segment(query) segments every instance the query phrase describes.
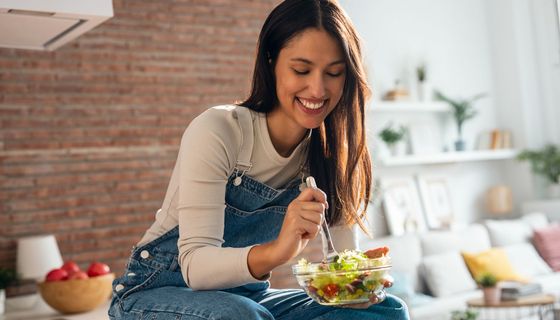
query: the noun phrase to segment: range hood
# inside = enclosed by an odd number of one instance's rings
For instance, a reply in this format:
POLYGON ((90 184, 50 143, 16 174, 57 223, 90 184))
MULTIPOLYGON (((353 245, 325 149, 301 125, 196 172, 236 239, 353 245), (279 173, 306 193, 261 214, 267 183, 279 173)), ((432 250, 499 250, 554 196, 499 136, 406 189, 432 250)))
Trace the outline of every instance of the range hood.
POLYGON ((113 13, 112 0, 0 0, 0 47, 51 51, 74 39, 112 17, 113 13))

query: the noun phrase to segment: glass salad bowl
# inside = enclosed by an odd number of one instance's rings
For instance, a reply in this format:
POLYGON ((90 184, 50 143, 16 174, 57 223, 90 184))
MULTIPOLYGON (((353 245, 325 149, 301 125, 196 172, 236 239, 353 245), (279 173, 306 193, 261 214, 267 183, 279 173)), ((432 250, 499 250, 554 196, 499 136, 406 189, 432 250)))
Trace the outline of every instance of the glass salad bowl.
POLYGON ((311 263, 303 259, 293 266, 292 270, 299 284, 312 299, 321 305, 339 305, 361 303, 372 301, 379 303, 385 299, 385 282, 388 277, 391 266, 391 258, 385 254, 371 259, 363 253, 354 250, 341 252, 331 263, 311 263))

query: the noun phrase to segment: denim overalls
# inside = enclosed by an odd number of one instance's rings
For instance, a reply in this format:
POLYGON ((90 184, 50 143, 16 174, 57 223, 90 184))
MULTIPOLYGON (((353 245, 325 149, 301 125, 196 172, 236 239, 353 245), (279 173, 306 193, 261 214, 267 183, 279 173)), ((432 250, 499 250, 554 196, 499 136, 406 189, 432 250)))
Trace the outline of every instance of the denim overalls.
MULTIPOLYGON (((113 296, 109 313, 110 319, 172 319, 176 320, 225 319, 253 320, 262 319, 338 319, 342 320, 365 319, 377 320, 382 319, 408 319, 407 307, 398 298, 388 295, 384 302, 363 310, 330 307, 317 304, 300 289, 270 289, 268 282, 255 283, 224 290, 202 291, 194 291, 187 287, 183 279, 178 262, 178 226, 158 238, 144 245, 134 248, 124 275, 113 282, 113 296)), ((225 214, 223 247, 242 247, 274 240, 280 231, 287 206, 300 193, 298 181, 293 181, 283 190, 277 190, 255 180, 245 174, 250 167, 250 156, 253 142, 252 122, 242 121, 251 114, 247 111, 237 107, 239 120, 244 137, 238 165, 227 181, 225 200, 226 204, 225 214)))

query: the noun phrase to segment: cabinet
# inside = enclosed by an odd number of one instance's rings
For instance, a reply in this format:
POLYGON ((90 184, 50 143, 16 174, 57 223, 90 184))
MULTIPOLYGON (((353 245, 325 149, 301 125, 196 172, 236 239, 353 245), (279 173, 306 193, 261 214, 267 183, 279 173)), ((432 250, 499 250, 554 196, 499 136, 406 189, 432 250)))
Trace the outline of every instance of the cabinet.
POLYGON ((38 0, 7 0, 0 2, 0 47, 39 50, 53 50, 76 38, 82 34, 92 29, 113 16, 112 0, 82 0, 78 1, 66 0, 52 0, 48 1, 38 0))
MULTIPOLYGON (((406 166, 452 163, 514 159, 518 152, 513 149, 477 150, 472 148, 468 151, 457 152, 451 151, 444 151, 445 141, 444 137, 453 131, 454 125, 450 108, 445 102, 396 102, 374 101, 367 107, 366 118, 366 123, 371 150, 376 163, 385 167, 406 166), (395 156, 383 151, 385 147, 378 137, 378 132, 389 123, 408 127, 409 137, 405 153, 395 156), (416 140, 417 145, 423 145, 426 149, 420 150, 414 146, 416 140)), ((446 150, 452 150, 448 146, 446 150)))

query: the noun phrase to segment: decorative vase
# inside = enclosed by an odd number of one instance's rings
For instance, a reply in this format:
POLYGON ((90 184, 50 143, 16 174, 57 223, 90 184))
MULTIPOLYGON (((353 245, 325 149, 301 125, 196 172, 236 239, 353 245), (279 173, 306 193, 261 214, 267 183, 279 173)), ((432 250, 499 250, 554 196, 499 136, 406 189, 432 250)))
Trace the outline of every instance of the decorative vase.
POLYGON ((486 305, 495 305, 499 304, 501 297, 501 290, 500 288, 496 286, 497 287, 491 287, 483 288, 483 293, 484 301, 486 305))
POLYGON ((4 314, 5 308, 5 289, 0 289, 0 316, 4 314))
POLYGON ((552 199, 560 198, 560 183, 554 183, 548 185, 548 197, 552 199))
POLYGON ((455 141, 455 150, 458 151, 464 151, 466 148, 466 142, 463 140, 461 139, 457 139, 459 140, 455 141))
POLYGON ((418 96, 419 100, 424 102, 431 101, 433 96, 433 87, 430 82, 424 81, 418 83, 418 96))

